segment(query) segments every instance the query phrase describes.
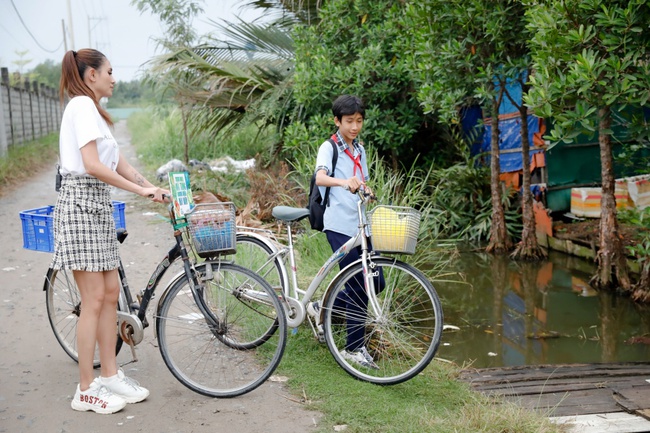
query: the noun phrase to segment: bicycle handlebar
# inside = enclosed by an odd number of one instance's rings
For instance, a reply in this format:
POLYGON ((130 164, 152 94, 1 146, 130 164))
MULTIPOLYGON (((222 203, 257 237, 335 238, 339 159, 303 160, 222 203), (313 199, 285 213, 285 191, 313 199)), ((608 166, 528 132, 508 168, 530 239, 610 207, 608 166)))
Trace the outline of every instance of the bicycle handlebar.
POLYGON ((367 193, 363 187, 363 186, 358 189, 356 193, 364 203, 377 200, 377 199, 376 195, 369 193, 367 193))

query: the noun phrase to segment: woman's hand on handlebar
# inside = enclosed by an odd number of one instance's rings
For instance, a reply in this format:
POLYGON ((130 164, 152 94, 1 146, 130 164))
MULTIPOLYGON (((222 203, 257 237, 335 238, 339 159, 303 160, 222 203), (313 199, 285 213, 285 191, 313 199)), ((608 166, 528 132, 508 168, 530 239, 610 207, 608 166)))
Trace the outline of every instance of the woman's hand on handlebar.
POLYGON ((145 196, 149 197, 154 202, 160 203, 169 202, 170 198, 170 193, 168 190, 156 187, 149 187, 145 189, 145 196))

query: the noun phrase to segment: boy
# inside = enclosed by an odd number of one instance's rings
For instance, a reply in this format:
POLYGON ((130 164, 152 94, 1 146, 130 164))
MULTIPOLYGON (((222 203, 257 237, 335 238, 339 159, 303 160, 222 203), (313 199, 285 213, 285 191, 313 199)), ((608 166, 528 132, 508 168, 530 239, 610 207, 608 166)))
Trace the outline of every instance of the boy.
MULTIPOLYGON (((325 196, 325 188, 330 186, 329 204, 324 213, 324 231, 333 252, 337 250, 358 232, 357 203, 360 199, 356 194, 360 187, 364 186, 365 191, 371 193, 365 183, 369 178, 366 153, 358 137, 363 125, 365 110, 362 100, 356 96, 342 95, 335 100, 332 107, 334 122, 338 129, 331 137, 338 148, 338 157, 333 176, 331 172, 333 149, 329 141, 325 141, 319 148, 316 165, 316 183, 321 189, 321 196, 325 196)), ((346 312, 346 325, 347 335, 346 348, 340 353, 347 359, 368 368, 379 369, 365 346, 365 322, 368 300, 365 291, 363 281, 351 281, 344 292, 337 298, 336 305, 346 312)), ((339 264, 341 270, 360 258, 361 246, 350 251, 339 264)), ((318 317, 319 304, 315 302, 308 306, 308 312, 313 316, 318 317)), ((379 283, 382 288, 384 283, 382 274, 379 283)))

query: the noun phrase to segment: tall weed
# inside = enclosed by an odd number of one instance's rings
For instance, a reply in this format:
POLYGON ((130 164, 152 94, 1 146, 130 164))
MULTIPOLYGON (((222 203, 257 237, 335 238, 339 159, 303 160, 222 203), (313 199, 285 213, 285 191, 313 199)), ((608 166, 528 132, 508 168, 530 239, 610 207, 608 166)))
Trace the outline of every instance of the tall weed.
MULTIPOLYGON (((173 159, 183 160, 185 155, 185 137, 182 124, 181 114, 178 108, 166 106, 161 106, 133 114, 127 121, 132 134, 132 140, 136 145, 145 165, 150 168, 156 168, 173 159)), ((268 149, 272 147, 274 136, 271 130, 259 131, 254 125, 250 125, 243 129, 231 131, 230 133, 220 133, 215 136, 202 132, 192 131, 190 121, 188 130, 189 146, 188 150, 189 158, 208 163, 221 157, 228 156, 236 160, 244 160, 254 158, 261 153, 268 153, 268 149)))

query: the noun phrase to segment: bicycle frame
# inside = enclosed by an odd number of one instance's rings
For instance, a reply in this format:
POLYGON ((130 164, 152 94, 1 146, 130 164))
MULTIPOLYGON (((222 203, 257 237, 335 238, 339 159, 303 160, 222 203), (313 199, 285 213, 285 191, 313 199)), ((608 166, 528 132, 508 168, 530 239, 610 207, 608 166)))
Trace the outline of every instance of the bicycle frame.
MULTIPOLYGON (((122 339, 131 346, 133 357, 137 360, 133 347, 143 340, 143 330, 149 325, 146 319, 146 313, 158 285, 167 271, 178 258, 182 259, 184 269, 179 274, 184 274, 187 278, 196 304, 211 328, 218 328, 218 320, 206 305, 201 292, 204 288, 193 269, 191 261, 183 240, 181 229, 183 225, 178 223, 173 214, 173 210, 169 210, 174 232, 174 236, 176 243, 163 258, 151 275, 145 288, 141 290, 137 296, 138 303, 134 303, 128 283, 125 270, 120 260, 118 272, 122 287, 119 303, 118 316, 118 328, 122 339), (134 321, 134 315, 138 320, 134 321)), ((177 280, 178 276, 171 280, 177 280)))
MULTIPOLYGON (((358 233, 350 239, 329 257, 314 277, 306 290, 302 290, 298 287, 297 276, 297 268, 291 226, 291 222, 283 221, 287 228, 288 238, 287 245, 279 249, 267 238, 262 240, 273 249, 274 253, 269 256, 265 265, 272 263, 278 256, 284 263, 288 254, 289 260, 291 277, 289 286, 283 286, 283 296, 281 300, 286 310, 289 327, 297 327, 306 319, 306 307, 323 281, 329 274, 352 249, 361 246, 362 251, 361 258, 348 266, 355 266, 360 262, 362 263, 364 279, 364 287, 369 299, 370 307, 376 315, 380 315, 382 310, 377 299, 374 287, 374 273, 370 271, 371 266, 370 253, 368 246, 367 225, 365 218, 364 206, 370 198, 359 192, 361 199, 357 204, 359 227, 358 233)), ((254 236, 254 231, 249 231, 243 228, 243 232, 254 236)), ((325 291, 325 297, 331 288, 329 287, 325 291)), ((258 239, 263 237, 257 234, 258 239)))

